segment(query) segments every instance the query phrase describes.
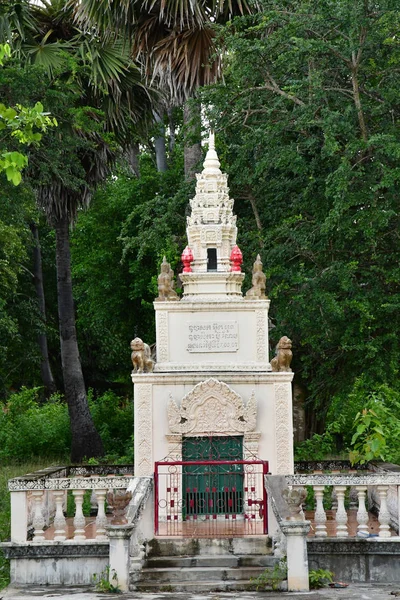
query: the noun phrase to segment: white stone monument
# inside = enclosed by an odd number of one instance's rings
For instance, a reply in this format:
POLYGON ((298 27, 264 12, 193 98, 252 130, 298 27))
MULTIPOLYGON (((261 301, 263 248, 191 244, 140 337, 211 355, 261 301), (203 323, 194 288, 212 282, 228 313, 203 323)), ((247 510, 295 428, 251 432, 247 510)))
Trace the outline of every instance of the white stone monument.
POLYGON ((257 458, 268 461, 271 474, 293 474, 292 370, 273 372, 270 365, 268 347, 268 311, 270 302, 262 289, 243 297, 241 288, 244 276, 240 269, 240 251, 236 245, 237 229, 226 174, 222 174, 212 134, 202 173, 197 175, 196 195, 190 202, 191 214, 187 219, 188 246, 184 254, 184 271, 180 276, 183 286, 183 297, 177 301, 164 300, 166 288, 154 304, 156 315, 156 361, 152 372, 133 373, 135 420, 135 476, 153 475, 155 462, 166 458, 182 460, 182 446, 186 438, 212 436, 216 439, 233 436, 242 440, 242 460, 257 458))

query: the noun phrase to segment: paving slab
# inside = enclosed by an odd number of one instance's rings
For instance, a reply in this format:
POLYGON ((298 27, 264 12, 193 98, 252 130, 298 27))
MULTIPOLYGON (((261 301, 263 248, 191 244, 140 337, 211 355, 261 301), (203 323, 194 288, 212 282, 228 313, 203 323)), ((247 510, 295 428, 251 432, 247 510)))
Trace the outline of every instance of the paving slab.
POLYGON ((351 584, 345 589, 325 589, 309 592, 214 592, 198 594, 189 593, 169 592, 152 593, 132 592, 120 595, 94 592, 93 588, 46 586, 39 587, 29 586, 21 588, 10 587, 0 592, 0 600, 24 600, 37 598, 41 599, 70 600, 109 600, 119 598, 123 600, 259 600, 285 600, 291 598, 302 600, 388 600, 397 597, 390 592, 398 593, 400 598, 400 583, 397 585, 351 584))

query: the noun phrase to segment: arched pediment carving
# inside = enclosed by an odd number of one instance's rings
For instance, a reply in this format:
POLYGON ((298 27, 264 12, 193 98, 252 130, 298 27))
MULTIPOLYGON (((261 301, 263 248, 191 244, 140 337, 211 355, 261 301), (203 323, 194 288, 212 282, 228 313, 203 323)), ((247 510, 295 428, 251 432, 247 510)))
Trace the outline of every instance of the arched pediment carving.
POLYGON ((245 406, 241 396, 226 384, 213 378, 197 384, 182 400, 180 408, 173 398, 168 399, 168 414, 169 428, 172 433, 189 434, 196 434, 223 433, 229 434, 250 432, 255 430, 257 415, 257 404, 253 393, 245 406))

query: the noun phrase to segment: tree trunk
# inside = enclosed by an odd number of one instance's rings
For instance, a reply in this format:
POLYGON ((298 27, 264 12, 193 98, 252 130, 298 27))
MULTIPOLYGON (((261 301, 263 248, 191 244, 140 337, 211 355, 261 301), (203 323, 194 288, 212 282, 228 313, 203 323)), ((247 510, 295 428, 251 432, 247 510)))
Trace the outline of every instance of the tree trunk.
POLYGON ((156 158, 157 170, 159 172, 166 172, 168 167, 167 163, 167 159, 165 143, 165 130, 162 113, 160 114, 153 110, 153 114, 155 121, 157 125, 157 134, 154 142, 156 158))
POLYGON ((127 147, 124 153, 124 156, 127 161, 130 168, 134 175, 139 178, 140 176, 140 172, 139 157, 140 151, 139 144, 132 142, 128 148, 127 147))
POLYGON ((80 462, 85 458, 100 456, 104 455, 104 450, 101 438, 96 430, 89 410, 77 342, 73 296, 72 291, 70 246, 69 235, 69 221, 67 217, 61 217, 54 224, 56 240, 57 288, 62 368, 66 400, 68 404, 72 437, 71 458, 72 462, 80 462))
POLYGON ((183 112, 185 131, 184 162, 185 176, 187 180, 194 179, 195 175, 200 169, 200 163, 202 158, 201 141, 201 108, 200 103, 197 103, 192 100, 190 100, 185 103, 183 112))
POLYGON ((42 265, 41 250, 37 225, 32 222, 30 228, 34 239, 33 258, 33 270, 34 282, 40 314, 43 325, 43 332, 38 335, 38 342, 42 358, 40 367, 42 380, 47 397, 56 392, 56 388, 49 360, 46 327, 46 319, 45 298, 43 284, 43 278, 42 265))
POLYGON ((175 147, 176 139, 176 127, 172 107, 169 107, 167 111, 169 124, 169 152, 172 153, 175 147))

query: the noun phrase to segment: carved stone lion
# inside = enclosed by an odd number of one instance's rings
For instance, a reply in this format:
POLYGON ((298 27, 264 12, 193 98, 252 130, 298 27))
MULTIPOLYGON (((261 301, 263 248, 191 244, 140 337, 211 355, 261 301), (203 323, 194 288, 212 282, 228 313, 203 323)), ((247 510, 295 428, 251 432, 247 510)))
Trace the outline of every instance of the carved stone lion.
POLYGON ((291 372, 292 370, 290 366, 293 354, 291 350, 292 346, 292 342, 287 336, 283 336, 279 341, 276 347, 276 355, 271 361, 271 365, 272 371, 278 372, 282 371, 291 372))
POLYGON ((154 362, 151 357, 151 351, 149 346, 137 337, 131 341, 130 345, 132 352, 131 357, 133 365, 133 370, 138 373, 149 372, 153 372, 154 362))

